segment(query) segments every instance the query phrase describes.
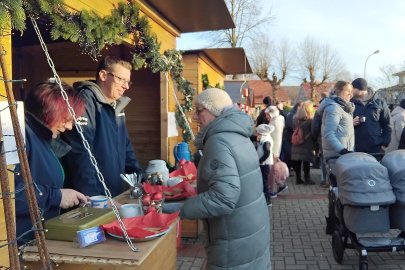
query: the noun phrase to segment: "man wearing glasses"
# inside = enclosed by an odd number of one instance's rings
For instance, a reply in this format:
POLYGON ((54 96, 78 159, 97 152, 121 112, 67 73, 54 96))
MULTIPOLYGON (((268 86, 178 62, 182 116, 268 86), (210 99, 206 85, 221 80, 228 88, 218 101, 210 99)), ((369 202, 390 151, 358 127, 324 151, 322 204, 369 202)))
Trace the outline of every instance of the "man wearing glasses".
MULTIPOLYGON (((131 100, 123 94, 130 88, 131 71, 132 67, 129 62, 109 56, 99 62, 95 81, 84 81, 73 83, 74 87, 86 101, 86 110, 84 116, 78 121, 89 144, 90 149, 96 160, 99 169, 103 176, 106 185, 113 197, 124 191, 123 182, 120 178, 120 174, 125 173, 130 174, 135 172, 139 174, 142 170, 137 160, 130 141, 125 123, 125 115, 123 110, 131 100)), ((88 196, 105 194, 103 185, 98 178, 97 173, 83 144, 79 133, 76 128, 62 136, 72 146, 72 150, 62 160, 66 173, 65 186, 76 189, 88 196)))

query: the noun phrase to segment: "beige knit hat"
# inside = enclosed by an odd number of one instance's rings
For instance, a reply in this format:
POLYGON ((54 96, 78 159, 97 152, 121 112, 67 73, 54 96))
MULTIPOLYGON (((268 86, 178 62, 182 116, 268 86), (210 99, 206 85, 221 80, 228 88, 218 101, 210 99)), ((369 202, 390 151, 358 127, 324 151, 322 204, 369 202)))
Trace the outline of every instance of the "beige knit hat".
POLYGON ((215 116, 219 116, 222 112, 224 108, 232 105, 233 103, 228 93, 221 89, 215 88, 208 88, 203 91, 198 95, 196 96, 195 100, 195 104, 203 107, 209 111, 209 112, 215 116))

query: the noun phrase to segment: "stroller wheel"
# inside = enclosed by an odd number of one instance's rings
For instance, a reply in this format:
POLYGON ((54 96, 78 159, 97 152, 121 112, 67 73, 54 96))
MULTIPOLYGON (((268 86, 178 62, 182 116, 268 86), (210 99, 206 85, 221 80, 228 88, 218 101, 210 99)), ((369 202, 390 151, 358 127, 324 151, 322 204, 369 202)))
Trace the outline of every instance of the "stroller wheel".
POLYGON ((340 264, 343 260, 344 250, 344 245, 342 240, 342 236, 340 234, 337 230, 335 230, 332 235, 332 247, 333 255, 335 259, 336 262, 340 264))
POLYGON ((368 263, 363 261, 364 262, 360 262, 359 266, 359 270, 368 270, 368 263))

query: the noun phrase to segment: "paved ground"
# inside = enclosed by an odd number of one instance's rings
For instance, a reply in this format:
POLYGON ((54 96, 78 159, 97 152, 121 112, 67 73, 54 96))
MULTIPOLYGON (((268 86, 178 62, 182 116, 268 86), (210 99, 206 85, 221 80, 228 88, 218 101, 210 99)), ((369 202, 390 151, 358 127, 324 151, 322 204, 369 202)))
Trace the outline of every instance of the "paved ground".
MULTIPOLYGON (((337 264, 334 259, 331 246, 331 237, 325 234, 325 221, 324 217, 327 212, 327 190, 319 188, 318 185, 312 186, 296 186, 294 176, 291 176, 288 183, 289 187, 288 191, 284 194, 273 200, 273 206, 269 207, 270 216, 272 227, 271 254, 273 270, 325 270, 329 269, 344 270, 354 270, 358 269, 358 254, 352 250, 345 250, 343 261, 341 265, 337 264)), ((202 239, 183 239, 183 247, 178 250, 177 267, 178 270, 195 270, 204 269, 205 257, 202 241, 202 239)), ((389 253, 382 252, 378 253, 370 253, 368 257, 369 266, 369 270, 405 270, 405 252, 389 253)), ((311 173, 313 180, 319 183, 320 179, 319 170, 312 170, 311 173)))

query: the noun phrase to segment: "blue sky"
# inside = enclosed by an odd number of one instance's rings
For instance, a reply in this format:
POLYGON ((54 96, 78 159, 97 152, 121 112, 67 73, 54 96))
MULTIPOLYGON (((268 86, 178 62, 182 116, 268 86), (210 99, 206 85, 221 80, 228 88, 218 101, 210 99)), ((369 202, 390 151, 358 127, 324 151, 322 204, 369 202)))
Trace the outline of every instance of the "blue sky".
MULTIPOLYGON (((337 50, 348 71, 352 73, 354 77, 363 76, 364 63, 368 55, 378 49, 381 53, 371 56, 367 63, 367 78, 371 83, 381 76, 379 67, 390 64, 399 65, 405 60, 405 0, 389 0, 385 1, 377 0, 332 0, 327 1, 313 0, 262 0, 268 11, 271 7, 274 18, 269 28, 269 35, 272 40, 280 40, 284 38, 295 44, 299 43, 308 35, 327 43, 333 48, 337 50)), ((195 49, 207 46, 201 39, 201 34, 185 34, 177 41, 178 49, 195 49)))

